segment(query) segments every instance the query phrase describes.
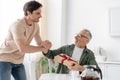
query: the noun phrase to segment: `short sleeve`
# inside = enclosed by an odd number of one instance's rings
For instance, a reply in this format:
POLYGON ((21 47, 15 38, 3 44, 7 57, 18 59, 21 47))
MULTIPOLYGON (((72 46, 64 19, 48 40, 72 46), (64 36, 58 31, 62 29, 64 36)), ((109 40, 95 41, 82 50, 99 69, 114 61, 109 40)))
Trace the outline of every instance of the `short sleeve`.
POLYGON ((11 24, 10 31, 12 34, 13 39, 25 39, 25 30, 24 25, 23 25, 19 23, 14 23, 12 26, 11 24))

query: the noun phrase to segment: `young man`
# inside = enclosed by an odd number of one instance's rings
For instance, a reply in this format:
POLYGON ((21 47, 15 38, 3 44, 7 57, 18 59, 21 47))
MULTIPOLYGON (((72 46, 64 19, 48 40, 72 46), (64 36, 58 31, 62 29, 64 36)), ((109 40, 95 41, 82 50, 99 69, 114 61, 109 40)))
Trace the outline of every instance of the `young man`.
POLYGON ((84 29, 80 31, 75 37, 75 44, 63 46, 55 50, 49 50, 49 49, 42 53, 45 55, 45 56, 51 59, 55 59, 53 60, 60 63, 58 66, 57 73, 69 73, 70 70, 75 70, 80 72, 80 73, 85 70, 84 64, 85 65, 95 65, 97 70, 100 72, 101 77, 102 79, 102 74, 101 70, 98 65, 95 59, 94 53, 89 49, 87 48, 87 44, 88 44, 92 37, 92 35, 90 31, 86 29, 84 29))
POLYGON ((8 35, 3 43, 0 48, 0 80, 11 80, 11 74, 12 74, 15 80, 27 80, 26 77, 25 69, 23 63, 25 53, 32 53, 42 51, 45 49, 43 48, 49 49, 51 47, 51 43, 48 40, 42 41, 40 36, 39 29, 39 25, 37 23, 41 17, 41 12, 42 4, 36 1, 30 1, 25 4, 23 9, 24 11, 24 18, 20 19, 19 19, 12 24, 9 29, 8 34, 8 35), (30 45, 31 42, 33 38, 34 38, 38 46, 36 46, 30 45), (47 44, 46 46, 43 44, 47 44))

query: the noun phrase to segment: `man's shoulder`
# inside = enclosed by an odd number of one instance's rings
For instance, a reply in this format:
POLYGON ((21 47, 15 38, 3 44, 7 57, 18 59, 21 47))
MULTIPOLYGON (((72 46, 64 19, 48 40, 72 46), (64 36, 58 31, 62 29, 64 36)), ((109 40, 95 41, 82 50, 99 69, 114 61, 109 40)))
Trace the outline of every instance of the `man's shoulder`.
POLYGON ((14 21, 11 25, 11 27, 20 26, 24 26, 25 24, 26 26, 25 21, 24 19, 18 19, 14 21))
POLYGON ((19 18, 15 20, 14 20, 11 25, 21 23, 25 23, 25 22, 24 18, 19 18))
POLYGON ((18 20, 14 21, 14 23, 19 24, 25 24, 25 21, 22 17, 21 19, 16 19, 18 20))
POLYGON ((23 30, 26 25, 24 19, 17 19, 17 20, 13 22, 10 26, 9 30, 21 30, 22 29, 23 30))

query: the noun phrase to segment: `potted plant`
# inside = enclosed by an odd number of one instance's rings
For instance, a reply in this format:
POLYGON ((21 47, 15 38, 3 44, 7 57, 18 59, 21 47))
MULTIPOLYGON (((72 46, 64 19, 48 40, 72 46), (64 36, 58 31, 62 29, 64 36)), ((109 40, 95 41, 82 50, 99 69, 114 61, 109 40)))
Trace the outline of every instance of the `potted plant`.
POLYGON ((47 73, 55 73, 57 69, 58 65, 58 63, 56 63, 51 59, 46 58, 48 57, 43 56, 38 60, 37 65, 37 71, 38 69, 40 74, 47 73))

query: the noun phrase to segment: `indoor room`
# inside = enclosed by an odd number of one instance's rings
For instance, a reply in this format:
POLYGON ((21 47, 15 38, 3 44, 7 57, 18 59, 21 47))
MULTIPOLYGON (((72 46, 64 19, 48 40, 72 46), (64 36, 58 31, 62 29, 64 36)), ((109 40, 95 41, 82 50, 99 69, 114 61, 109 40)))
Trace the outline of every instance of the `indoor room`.
MULTIPOLYGON (((95 59, 97 62, 102 71, 103 76, 102 80, 118 80, 120 77, 119 75, 120 71, 120 49, 119 51, 120 43, 120 14, 120 0, 34 0, 39 2, 43 5, 42 8, 42 14, 41 12, 42 17, 39 22, 38 24, 40 25, 39 29, 42 40, 47 40, 51 41, 52 45, 51 50, 56 49, 62 46, 72 44, 74 43, 74 38, 79 31, 83 29, 89 29, 92 34, 92 38, 87 47, 88 48, 93 51, 94 55, 95 55, 95 59)), ((52 63, 51 59, 45 58, 41 51, 40 52, 36 52, 33 54, 25 54, 24 62, 23 63, 25 66, 27 80, 49 80, 47 79, 52 80, 50 77, 51 75, 54 79, 53 80, 59 80, 58 77, 62 80, 67 80, 67 75, 60 75, 62 78, 59 77, 59 75, 52 75, 55 74, 56 68, 57 63, 52 63), (43 58, 43 63, 42 61, 43 58)), ((0 5, 0 11, 1 9, 0 18, 0 43, 1 45, 6 36, 8 32, 9 26, 17 19, 24 17, 23 9, 23 5, 28 1, 32 1, 30 0, 1 0, 0 5)), ((31 45, 36 45, 36 44, 33 38, 31 45)), ((11 76, 11 80, 14 80, 13 76, 11 76)))

